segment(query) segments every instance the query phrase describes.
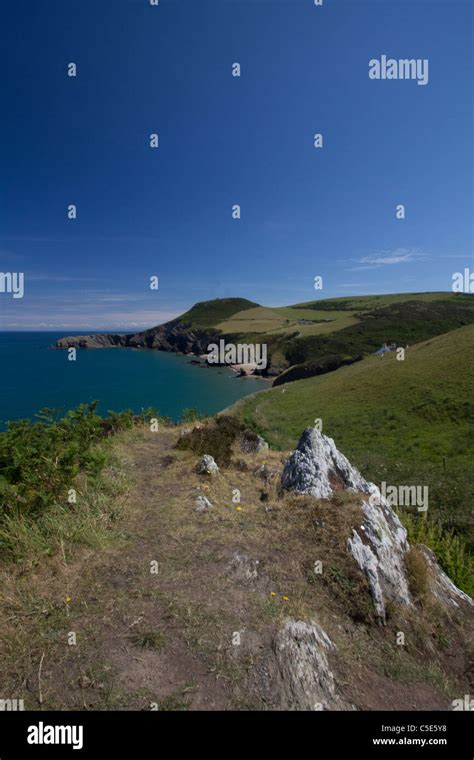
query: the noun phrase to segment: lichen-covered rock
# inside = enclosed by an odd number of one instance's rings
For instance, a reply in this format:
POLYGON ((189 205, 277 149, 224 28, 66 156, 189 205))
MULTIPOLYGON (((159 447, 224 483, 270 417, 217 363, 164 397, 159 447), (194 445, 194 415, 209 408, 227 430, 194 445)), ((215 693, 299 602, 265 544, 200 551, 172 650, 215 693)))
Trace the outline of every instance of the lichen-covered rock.
POLYGON ((306 428, 302 434, 296 449, 286 462, 282 477, 282 485, 284 489, 292 490, 301 494, 309 494, 320 499, 329 499, 335 490, 348 489, 370 493, 369 485, 347 459, 336 447, 333 440, 324 435, 316 428, 306 428))
POLYGON ((385 623, 385 605, 379 577, 377 557, 369 546, 363 543, 358 533, 354 529, 352 537, 348 539, 348 548, 359 567, 366 575, 369 585, 374 606, 377 614, 380 619, 385 623))
POLYGON ((314 620, 309 623, 302 621, 288 620, 275 637, 274 646, 281 682, 281 708, 292 710, 340 710, 349 708, 337 693, 335 679, 328 662, 328 653, 336 648, 323 630, 314 620))
POLYGON ((200 512, 202 512, 209 508, 213 507, 212 506, 211 502, 203 495, 198 495, 195 500, 195 511, 200 512))
MULTIPOLYGON (((376 568, 379 586, 382 592, 382 600, 389 599, 404 604, 411 604, 411 600, 406 573, 404 557, 409 548, 406 531, 393 509, 382 496, 375 484, 368 484, 372 492, 368 499, 364 499, 362 506, 364 517, 360 530, 359 536, 371 550, 376 559, 376 568)), ((372 562, 362 567, 367 577, 376 609, 378 604, 375 584, 371 582, 373 571, 372 562)), ((356 561, 354 542, 348 543, 349 550, 356 561)), ((385 603, 383 611, 378 610, 380 619, 385 620, 385 603)))
POLYGON ((207 475, 213 477, 217 475, 219 471, 219 469, 213 457, 206 454, 202 456, 197 465, 197 473, 203 475, 207 475))
POLYGON ((258 579, 259 573, 259 560, 255 560, 244 554, 235 551, 227 567, 227 573, 236 580, 243 582, 252 582, 258 579))

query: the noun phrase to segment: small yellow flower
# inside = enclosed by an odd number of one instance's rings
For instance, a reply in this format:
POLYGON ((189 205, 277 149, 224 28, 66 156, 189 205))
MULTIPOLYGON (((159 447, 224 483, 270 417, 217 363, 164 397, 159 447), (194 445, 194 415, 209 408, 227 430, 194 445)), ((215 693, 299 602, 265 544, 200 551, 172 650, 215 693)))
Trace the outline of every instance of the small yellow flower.
POLYGON ((275 597, 276 595, 276 593, 272 591, 271 594, 272 597, 275 597))
POLYGON ((289 601, 289 598, 287 596, 283 596, 282 599, 285 601, 289 601))
POLYGON ((68 594, 66 597, 66 603, 69 603, 71 600, 71 598, 68 594))
POLYGON ((243 509, 239 506, 237 506, 236 509, 236 511, 240 511, 243 509))

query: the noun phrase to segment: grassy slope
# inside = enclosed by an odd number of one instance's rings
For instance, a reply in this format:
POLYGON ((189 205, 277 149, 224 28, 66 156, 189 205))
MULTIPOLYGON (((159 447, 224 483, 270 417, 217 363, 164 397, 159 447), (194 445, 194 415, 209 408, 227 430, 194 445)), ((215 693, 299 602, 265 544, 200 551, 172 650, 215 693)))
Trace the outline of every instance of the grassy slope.
POLYGON ((258 304, 243 298, 226 298, 200 302, 196 303, 193 307, 172 322, 172 324, 183 323, 189 324, 193 327, 199 327, 203 328, 214 327, 219 323, 230 318, 235 314, 244 310, 259 306, 258 304))
POLYGON ((314 423, 315 418, 323 419, 323 432, 335 438, 338 447, 371 479, 396 484, 429 484, 431 504, 448 523, 467 531, 471 518, 472 478, 469 473, 474 452, 473 422, 474 414, 474 326, 467 326, 408 348, 405 361, 397 361, 395 354, 386 354, 383 359, 372 355, 356 365, 344 367, 331 374, 300 381, 243 399, 234 408, 234 412, 264 435, 272 445, 282 449, 293 446, 304 428, 314 423), (447 457, 444 471, 443 457, 447 457))
POLYGON ((395 303, 402 303, 414 300, 427 302, 431 302, 441 300, 458 300, 463 297, 449 292, 428 292, 424 293, 412 293, 390 294, 359 296, 352 296, 304 302, 299 304, 295 304, 292 308, 319 309, 354 310, 358 311, 389 306, 395 303))

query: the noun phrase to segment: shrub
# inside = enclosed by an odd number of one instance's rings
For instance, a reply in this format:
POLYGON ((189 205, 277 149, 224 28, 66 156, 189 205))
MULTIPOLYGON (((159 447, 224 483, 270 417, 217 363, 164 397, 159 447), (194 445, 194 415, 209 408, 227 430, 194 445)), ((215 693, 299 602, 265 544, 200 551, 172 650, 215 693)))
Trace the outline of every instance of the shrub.
POLYGON ((8 423, 6 431, 0 434, 0 519, 13 513, 34 514, 65 498, 79 472, 83 471, 92 476, 97 476, 106 464, 107 456, 105 450, 97 445, 105 435, 132 426, 132 412, 112 413, 106 421, 96 414, 97 402, 78 406, 59 419, 53 409, 44 409, 37 416, 37 421, 23 420, 8 423))
POLYGON ((231 461, 233 446, 237 438, 245 429, 243 425, 239 421, 234 418, 226 416, 219 416, 213 423, 201 427, 195 428, 189 433, 181 437, 176 446, 179 450, 190 450, 199 455, 207 454, 211 455, 219 466, 229 466, 231 461))
POLYGON ((187 408, 183 410, 181 417, 181 421, 184 423, 189 423, 193 422, 198 421, 203 418, 203 416, 198 409, 194 408, 187 408))
POLYGON ((426 559, 420 550, 413 546, 405 555, 405 562, 410 590, 413 596, 416 601, 423 602, 428 594, 430 589, 430 575, 428 565, 426 559))
POLYGON ((409 542, 413 544, 419 543, 428 546, 434 553, 443 569, 457 586, 470 595, 474 596, 474 562, 472 556, 467 552, 465 542, 462 537, 455 534, 453 530, 447 530, 438 520, 430 519, 425 515, 416 516, 407 512, 398 514, 407 530, 409 542))

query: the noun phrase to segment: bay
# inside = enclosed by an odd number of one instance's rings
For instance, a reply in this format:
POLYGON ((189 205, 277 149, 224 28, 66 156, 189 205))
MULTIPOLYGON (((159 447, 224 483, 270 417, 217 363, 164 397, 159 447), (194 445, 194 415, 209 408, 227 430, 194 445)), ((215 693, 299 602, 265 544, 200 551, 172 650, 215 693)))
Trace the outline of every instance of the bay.
POLYGON ((269 387, 269 382, 255 378, 240 378, 227 368, 201 368, 190 363, 192 357, 157 351, 122 348, 77 350, 77 361, 69 361, 66 350, 50 348, 64 334, 55 332, 2 332, 0 338, 0 425, 3 429, 6 420, 30 418, 43 407, 58 409, 62 414, 80 404, 95 400, 99 401, 98 413, 105 415, 108 410, 119 411, 130 409, 136 413, 150 406, 154 407, 163 415, 178 421, 184 409, 194 407, 204 414, 213 414, 225 408, 243 396, 269 387))

